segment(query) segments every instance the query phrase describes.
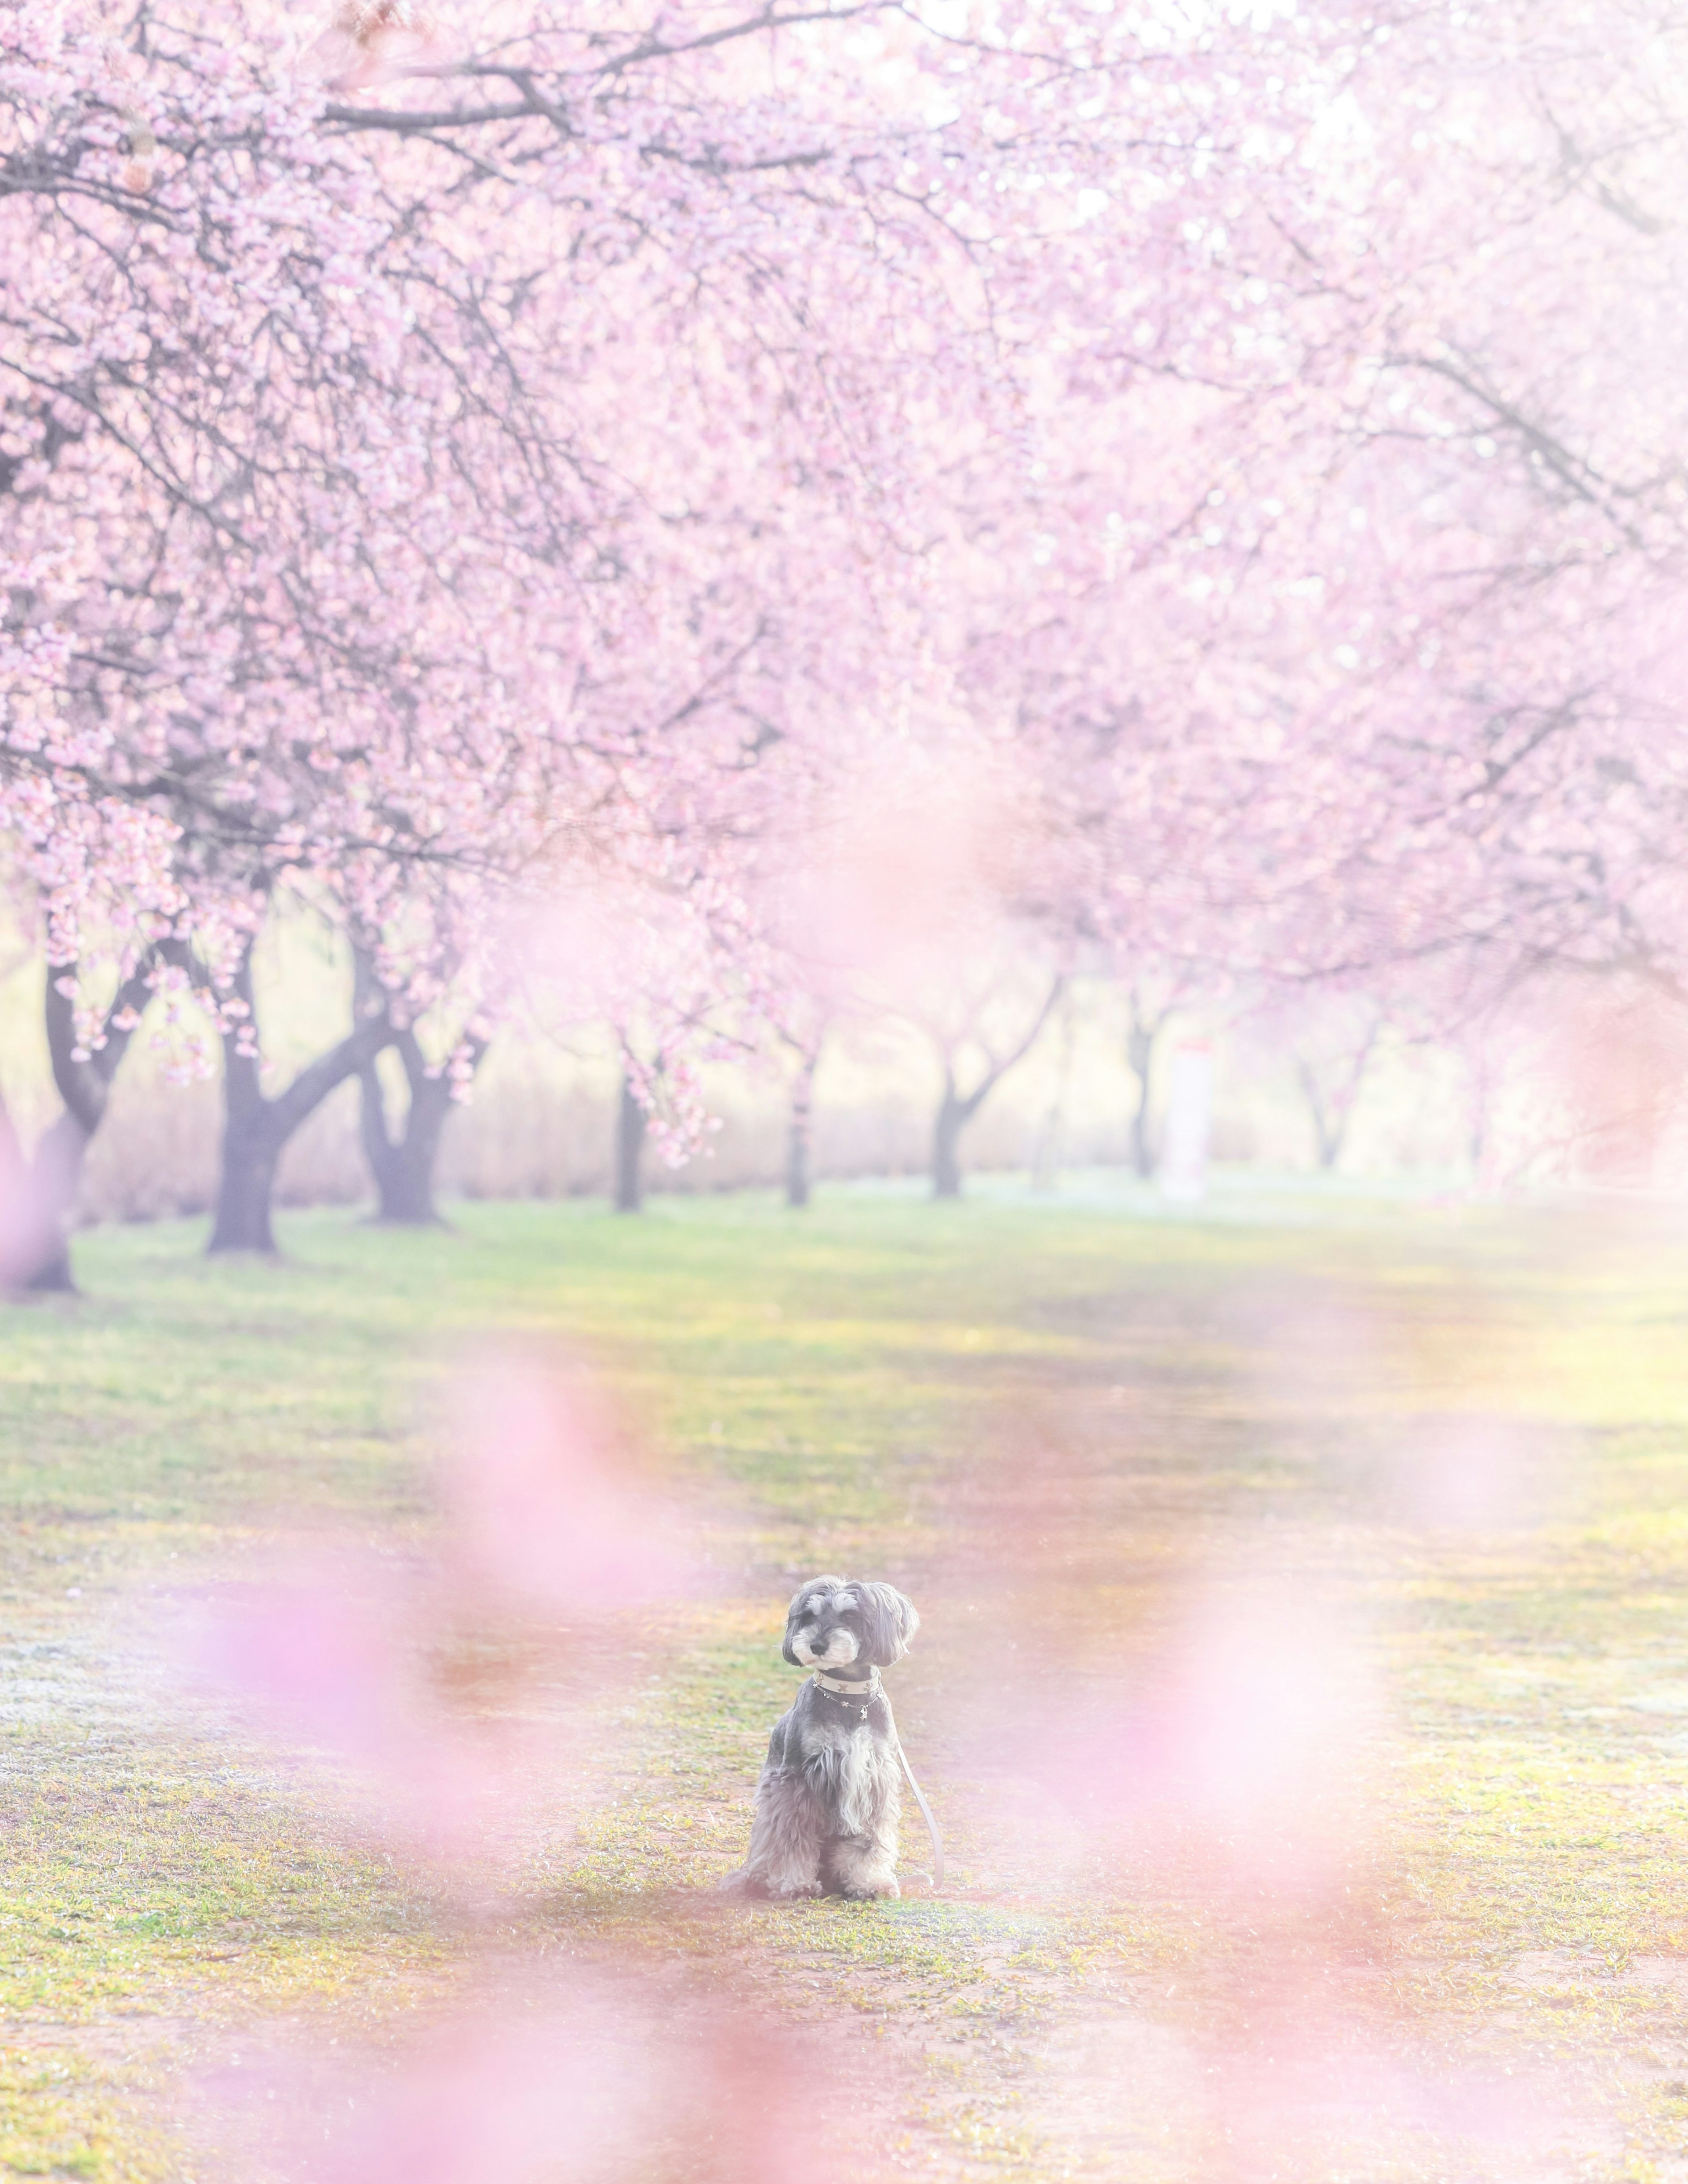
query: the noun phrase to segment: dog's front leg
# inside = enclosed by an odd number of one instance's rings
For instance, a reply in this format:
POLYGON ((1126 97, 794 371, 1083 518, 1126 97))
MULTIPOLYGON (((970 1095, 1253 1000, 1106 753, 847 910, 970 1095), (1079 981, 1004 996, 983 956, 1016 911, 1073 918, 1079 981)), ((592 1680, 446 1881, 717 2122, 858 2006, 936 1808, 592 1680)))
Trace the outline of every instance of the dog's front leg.
POLYGON ((780 1768, 765 1770, 757 1787, 750 1847, 743 1878, 747 1887, 772 1897, 789 1898, 821 1894, 823 1836, 812 1791, 802 1775, 780 1768))
POLYGON ((901 1892, 894 1872, 898 1847, 894 1835, 889 1843, 877 1837, 838 1838, 827 1846, 832 1886, 846 1899, 859 1900, 898 1897, 901 1892))
POLYGON ((900 1795, 895 1761, 883 1752, 876 1753, 874 1794, 869 1829, 863 1833, 839 1838, 827 1847, 831 1885, 845 1897, 859 1900, 898 1897, 901 1893, 895 1875, 900 1844, 900 1795))

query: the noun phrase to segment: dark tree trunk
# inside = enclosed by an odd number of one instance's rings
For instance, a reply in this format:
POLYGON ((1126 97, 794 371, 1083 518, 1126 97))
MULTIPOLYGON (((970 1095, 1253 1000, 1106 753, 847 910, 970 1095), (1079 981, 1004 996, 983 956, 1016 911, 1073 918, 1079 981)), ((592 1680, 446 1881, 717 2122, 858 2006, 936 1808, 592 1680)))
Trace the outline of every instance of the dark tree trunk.
POLYGON ((1153 1060, 1156 1045, 1165 1020, 1163 1017, 1148 1022, 1139 1014, 1134 996, 1132 1021, 1127 1040, 1128 1064, 1138 1080, 1138 1092, 1131 1123, 1132 1165, 1139 1177, 1147 1180, 1155 1173, 1156 1157, 1150 1134, 1150 1108, 1153 1060))
POLYGON ((104 1118, 113 1081, 152 994, 148 978, 156 961, 150 952, 121 986, 104 1018, 101 1044, 84 1057, 78 1057, 74 996, 61 990, 60 981, 74 986, 75 966, 48 967, 44 1002, 44 1027, 56 1086, 64 1103, 64 1111, 43 1134, 24 1182, 28 1243, 18 1268, 17 1285, 35 1293, 75 1293, 70 1255, 69 1225, 80 1189, 88 1146, 104 1118))
POLYGON ((1305 1056, 1296 1058, 1297 1075, 1314 1128, 1318 1166, 1323 1172, 1332 1172, 1339 1162, 1345 1144, 1361 1084, 1368 1067, 1382 1026, 1373 1024, 1354 1057, 1345 1083, 1339 1082, 1328 1098, 1312 1067, 1305 1056))
POLYGON ((1481 1179, 1489 1145, 1491 1084, 1486 1058, 1481 1057, 1471 1066, 1472 1088, 1471 1121, 1468 1141, 1468 1158, 1474 1178, 1481 1179))
POLYGON ((395 1135, 388 1125, 383 1089, 373 1063, 359 1072, 362 1141, 377 1194, 376 1221, 401 1225, 432 1225, 440 1221, 434 1198, 435 1170, 443 1133, 453 1104, 448 1080, 407 1072, 410 1098, 401 1132, 395 1135))
POLYGON ((1056 1186, 1065 1134, 1065 1109, 1070 1089, 1074 1048, 1075 1024, 1071 1006, 1062 1009, 1063 1031, 1060 1065, 1051 1100, 1039 1129, 1033 1150, 1032 1176, 1033 1189, 1040 1191, 1053 1191, 1056 1186))
POLYGON ((1156 1173, 1156 1152, 1149 1143, 1149 1071, 1156 1049, 1156 1035, 1134 1024, 1127 1047, 1127 1059, 1138 1080, 1138 1102, 1131 1112, 1131 1165, 1143 1178, 1156 1173))
POLYGON ((1031 1050, 1066 987, 1065 976, 1056 977, 1025 1036, 1004 1056, 992 1062, 972 1091, 962 1095, 956 1085, 952 1062, 944 1062, 943 1094, 934 1122, 932 1161, 933 1195, 936 1199, 955 1199, 961 1195, 960 1145, 962 1132, 998 1084, 1031 1050))
POLYGON ((621 1086, 616 1140, 615 1211, 624 1214, 642 1212, 643 1199, 643 1156, 648 1123, 646 1112, 635 1095, 630 1078, 624 1073, 621 1086))
POLYGON ((786 1202, 793 1209, 805 1208, 810 1204, 813 1084, 819 1058, 819 1050, 804 1056, 792 1089, 789 1120, 786 1179, 786 1202))
POLYGON ((978 1102, 958 1097, 953 1080, 946 1072, 945 1086, 934 1124, 932 1166, 933 1195, 937 1199, 955 1199, 961 1195, 961 1172, 960 1163, 961 1135, 978 1102))
POLYGON ((1297 1062, 1297 1073, 1314 1131, 1318 1166, 1326 1173, 1334 1168, 1341 1151, 1345 1132, 1345 1117, 1329 1109, 1312 1067, 1304 1059, 1297 1062))
MULTIPOLYGON (((276 1252, 270 1206, 276 1173, 283 1141, 274 1118, 267 1112, 270 1104, 260 1094, 255 1100, 226 1100, 219 1187, 208 1251, 245 1251, 269 1254, 276 1252)), ((257 1075, 257 1063, 242 1061, 241 1068, 257 1075)))
MULTIPOLYGON (((388 1121, 384 1090, 373 1059, 359 1070, 361 1139, 377 1193, 376 1222, 386 1225, 433 1225, 441 1223, 434 1196, 437 1160, 444 1128, 456 1103, 452 1097, 454 1080, 443 1067, 432 1072, 413 1028, 396 1030, 393 1042, 403 1062, 409 1099, 401 1132, 396 1134, 388 1121)), ((358 960, 358 1000, 361 1011, 381 998, 370 963, 361 955, 358 960)), ((476 1038, 465 1042, 471 1075, 487 1052, 487 1040, 476 1038)))
POLYGON ((234 992, 247 1008, 242 1023, 224 1035, 225 1121, 219 1189, 208 1251, 276 1252, 270 1206, 281 1152, 292 1134, 339 1084, 364 1069, 394 1036, 384 1013, 364 1015, 350 1035, 299 1072, 285 1091, 270 1099, 262 1092, 249 947, 237 969, 234 992))

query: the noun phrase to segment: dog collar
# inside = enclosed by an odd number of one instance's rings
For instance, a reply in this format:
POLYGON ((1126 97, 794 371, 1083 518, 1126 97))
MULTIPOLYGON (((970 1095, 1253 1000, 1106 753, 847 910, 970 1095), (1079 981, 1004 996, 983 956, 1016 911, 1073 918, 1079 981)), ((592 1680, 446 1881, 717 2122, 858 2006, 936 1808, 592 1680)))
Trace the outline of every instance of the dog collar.
POLYGON ((873 1702, 881 1694, 877 1669, 872 1671, 866 1683, 850 1682, 827 1676, 818 1669, 813 1672, 811 1680, 822 1691, 837 1702, 850 1706, 865 1722, 873 1702))

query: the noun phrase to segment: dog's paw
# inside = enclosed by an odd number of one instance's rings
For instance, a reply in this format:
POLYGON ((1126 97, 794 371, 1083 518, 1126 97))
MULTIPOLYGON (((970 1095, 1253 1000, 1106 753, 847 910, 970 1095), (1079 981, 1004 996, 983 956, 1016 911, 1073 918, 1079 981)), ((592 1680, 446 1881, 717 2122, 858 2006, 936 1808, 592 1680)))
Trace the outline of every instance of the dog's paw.
POLYGON ((900 1885, 894 1876, 879 1882, 859 1884, 843 1887, 839 1892, 847 1900, 862 1902, 899 1898, 901 1893, 900 1885))

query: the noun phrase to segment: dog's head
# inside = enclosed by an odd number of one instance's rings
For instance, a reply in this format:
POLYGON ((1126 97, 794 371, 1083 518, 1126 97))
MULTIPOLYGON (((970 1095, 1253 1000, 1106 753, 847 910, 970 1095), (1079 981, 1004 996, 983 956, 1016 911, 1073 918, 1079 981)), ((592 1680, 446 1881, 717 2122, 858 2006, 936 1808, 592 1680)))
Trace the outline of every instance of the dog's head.
POLYGON ((790 1664, 839 1672, 855 1663, 883 1668, 905 1657, 920 1624, 917 1613, 907 1598, 888 1584, 822 1575, 807 1581, 795 1594, 789 1607, 783 1654, 790 1664))

